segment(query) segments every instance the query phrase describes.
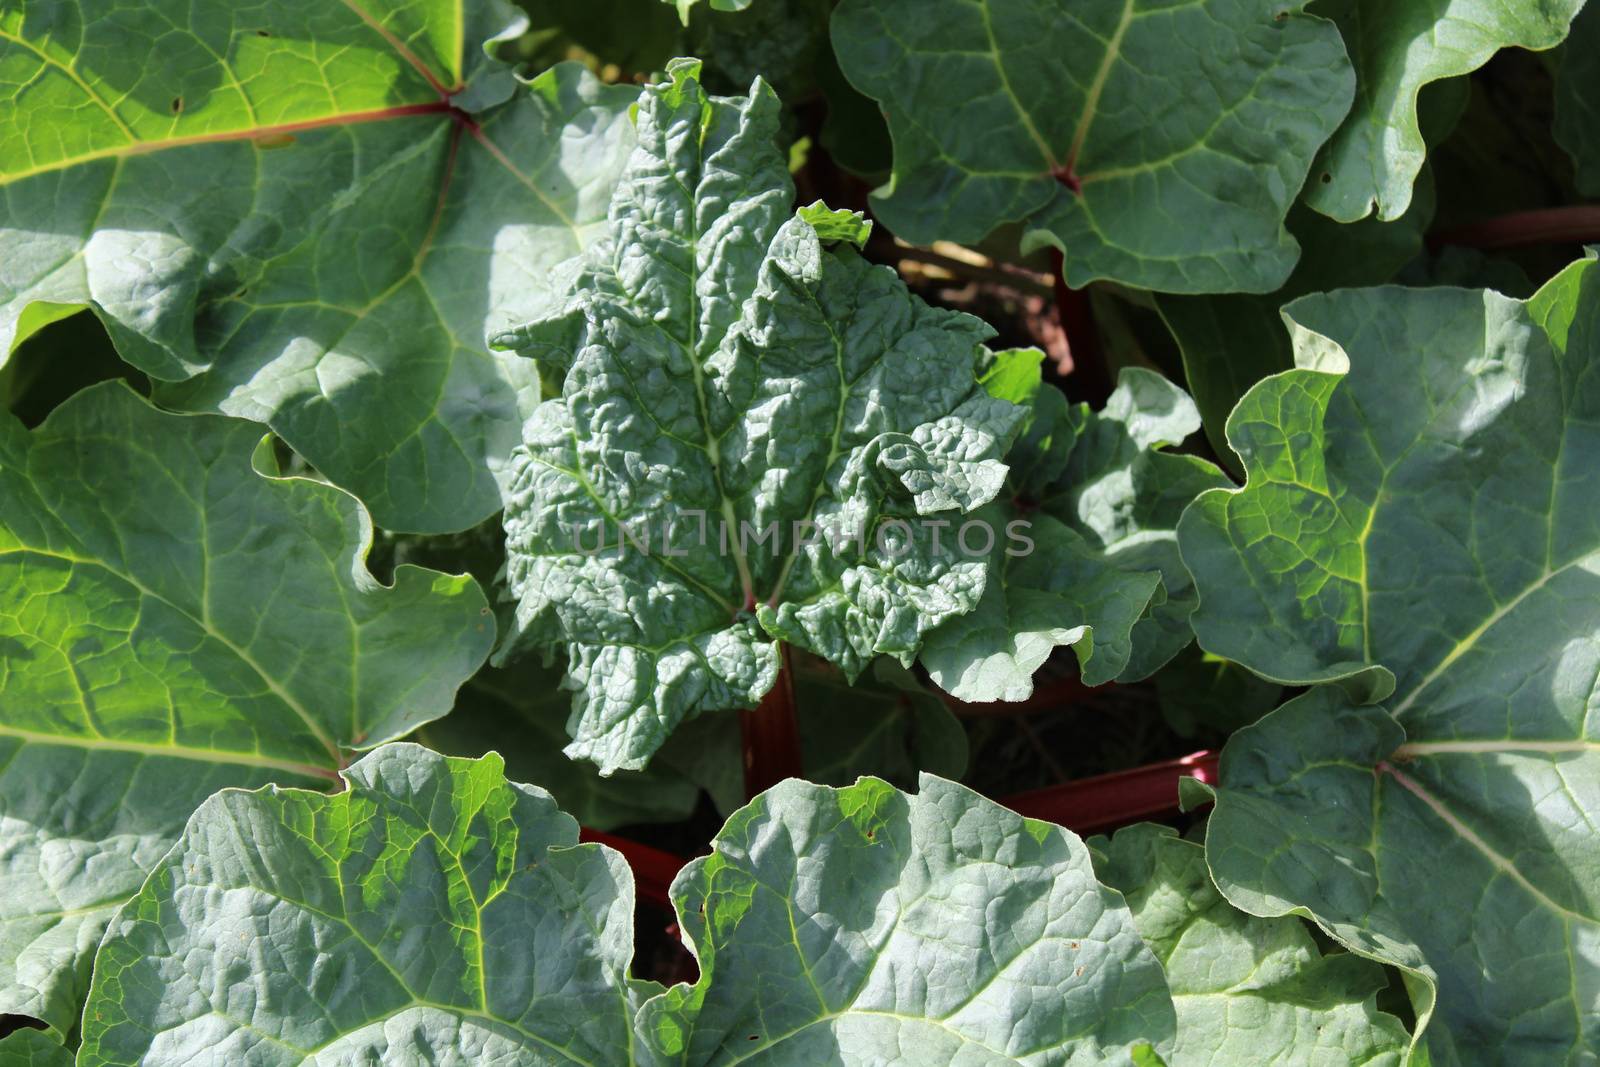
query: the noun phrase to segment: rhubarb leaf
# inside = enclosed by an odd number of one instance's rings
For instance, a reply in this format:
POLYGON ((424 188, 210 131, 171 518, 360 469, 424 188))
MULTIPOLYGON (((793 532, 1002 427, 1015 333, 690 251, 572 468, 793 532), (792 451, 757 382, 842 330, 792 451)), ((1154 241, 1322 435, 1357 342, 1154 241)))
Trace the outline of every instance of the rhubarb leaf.
POLYGON ((792 185, 776 145, 779 102, 759 81, 744 98, 709 98, 698 83, 698 63, 674 62, 670 81, 646 88, 638 109, 638 145, 612 203, 609 233, 586 260, 565 309, 504 334, 501 341, 537 359, 562 394, 540 406, 526 425, 505 514, 514 620, 501 660, 534 648, 565 648, 574 696, 569 755, 595 760, 604 771, 642 767, 678 723, 706 711, 753 706, 775 684, 780 639, 822 655, 853 679, 880 653, 911 663, 927 631, 974 606, 983 591, 987 559, 963 555, 924 520, 947 522, 988 503, 1004 483, 1003 455, 1026 409, 987 394, 976 380, 992 330, 970 315, 930 307, 913 297, 891 269, 870 264, 855 251, 868 229, 859 215, 813 206, 791 215, 792 185))
POLYGON ((1314 1067, 1326 1063, 1360 1064, 1364 1067, 1400 1067, 1410 1039, 1399 1020, 1376 1009, 1375 996, 1388 982, 1380 965, 1347 952, 1323 955, 1300 918, 1257 918, 1234 909, 1213 886, 1201 845, 1179 838, 1173 829, 1145 822, 1088 842, 1100 880, 1125 895, 1139 933, 1163 964, 1177 1013, 1177 1036, 1167 1067, 1209 1067, 1214 1064, 1270 1063, 1284 1067, 1314 1067))
POLYGON ((682 929, 702 968, 696 985, 678 985, 646 1004, 638 1019, 640 1039, 662 1064, 765 1063, 1038 1064, 1124 1062, 1137 1041, 1170 1048, 1175 1016, 1159 963, 1141 941, 1121 896, 1095 882, 1088 851, 1074 835, 1051 825, 1022 818, 953 783, 924 774, 918 795, 906 795, 871 777, 840 790, 794 780, 779 784, 736 814, 716 839, 712 855, 693 861, 674 881, 673 896, 682 929))
MULTIPOLYGON (((977 702, 1025 700, 1033 691, 1032 676, 1057 646, 1073 646, 1085 684, 1146 678, 1191 642, 1188 617, 1194 606, 1191 580, 1177 553, 1176 526, 1183 509, 1201 492, 1229 483, 1216 467, 1201 459, 1160 451, 1185 439, 1201 425, 1194 403, 1178 388, 1152 372, 1130 367, 1101 412, 1067 404, 1054 388, 1039 390, 1031 422, 1009 455, 1008 499, 975 515, 974 530, 995 530, 990 579, 978 608, 943 625, 928 639, 921 658, 935 682, 960 699, 977 702)), ((947 536, 968 537, 964 525, 947 536)))
POLYGON ((1375 212, 1382 221, 1400 218, 1410 206, 1413 186, 1425 160, 1426 146, 1418 118, 1418 94, 1427 84, 1476 70, 1501 48, 1549 49, 1562 41, 1583 0, 1541 0, 1537 3, 1503 3, 1498 0, 1428 0, 1422 3, 1395 4, 1380 0, 1324 0, 1316 10, 1337 22, 1357 73, 1356 101, 1347 118, 1316 159, 1305 200, 1317 210, 1343 222, 1353 222, 1375 212))
POLYGON ((0 362, 40 322, 40 308, 91 306, 126 359, 159 381, 164 404, 265 422, 329 479, 357 494, 387 528, 438 532, 469 527, 500 509, 499 482, 522 420, 540 397, 525 362, 489 353, 484 336, 547 306, 557 263, 576 255, 599 230, 611 184, 633 138, 626 113, 635 91, 603 86, 575 65, 560 66, 523 87, 486 50, 525 23, 499 0, 417 4, 386 0, 194 6, 185 0, 41 0, 0 14, 0 237, 9 251, 0 278, 0 362))
POLYGON ((449 1067, 485 1064, 630 1064, 632 1009, 652 987, 626 978, 632 951, 633 883, 623 857, 598 845, 577 845, 578 825, 542 790, 506 782, 499 759, 464 760, 403 744, 384 747, 343 772, 349 788, 336 795, 300 790, 223 791, 201 805, 173 850, 114 921, 99 952, 78 1061, 81 1067, 134 1063, 171 1067, 202 1061, 261 1065, 432 1064, 449 1067))
POLYGON ((915 244, 978 241, 1005 222, 1024 223, 1024 251, 1048 244, 1064 253, 1066 282, 1076 287, 1101 278, 1166 292, 1272 291, 1296 263, 1297 247, 1282 225, 1318 150, 1349 109, 1354 80, 1335 26, 1304 12, 1304 3, 1278 0, 1198 0, 1180 5, 1143 0, 1088 4, 1061 0, 841 0, 831 30, 842 70, 858 90, 881 102, 894 142, 893 176, 873 197, 874 214, 897 235, 915 244))
POLYGON ((1405 968, 1432 1064, 1477 1063, 1484 1048, 1508 1062, 1578 1062, 1599 1038, 1600 839, 1590 815, 1600 795, 1600 742, 1591 693, 1600 628, 1600 528, 1593 505, 1600 452, 1600 266, 1574 264, 1525 303, 1485 291, 1374 289, 1307 297, 1289 305, 1298 367, 1256 385, 1229 420, 1229 438, 1250 476, 1244 489, 1202 495, 1180 523, 1180 547, 1201 595, 1192 623, 1203 648, 1289 685, 1328 682, 1236 734, 1225 750, 1206 850, 1218 885, 1236 906, 1259 916, 1306 912, 1352 949, 1405 968))
POLYGON ((379 584, 364 568, 371 524, 356 500, 326 483, 263 476, 256 467, 272 462, 259 425, 215 416, 178 416, 159 412, 118 382, 81 391, 32 433, 0 413, 0 810, 0 1012, 32 1016, 63 1036, 74 1028, 94 947, 108 918, 140 885, 201 800, 223 786, 328 785, 347 750, 392 739, 449 710, 457 687, 483 662, 494 640, 494 624, 476 581, 412 567, 397 568, 392 588, 379 584))

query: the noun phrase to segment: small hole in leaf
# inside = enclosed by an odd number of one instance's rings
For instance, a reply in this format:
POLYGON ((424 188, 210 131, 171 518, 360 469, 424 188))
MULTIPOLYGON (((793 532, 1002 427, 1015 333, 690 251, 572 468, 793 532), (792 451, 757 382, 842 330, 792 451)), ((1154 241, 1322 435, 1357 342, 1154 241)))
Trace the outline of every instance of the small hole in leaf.
POLYGON ((273 35, 268 30, 262 29, 258 29, 256 32, 257 35, 264 38, 269 38, 273 35))
POLYGON ((181 113, 183 106, 183 101, 181 96, 173 99, 170 106, 173 113, 176 114, 181 113))
POLYGON ((1325 171, 1320 178, 1320 182, 1325 185, 1331 183, 1332 179, 1331 173, 1325 171))
POLYGON ((751 1041, 759 1041, 759 1035, 749 1035, 748 1040, 751 1041))

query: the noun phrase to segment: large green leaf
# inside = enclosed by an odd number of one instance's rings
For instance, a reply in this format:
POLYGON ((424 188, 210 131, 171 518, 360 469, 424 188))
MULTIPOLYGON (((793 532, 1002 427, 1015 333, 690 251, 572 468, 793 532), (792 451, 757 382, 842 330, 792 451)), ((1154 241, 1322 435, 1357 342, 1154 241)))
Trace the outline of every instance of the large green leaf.
POLYGON ((1410 1038, 1398 1020, 1375 1009, 1375 997, 1387 981, 1379 965, 1349 953, 1322 954, 1299 918, 1257 918, 1234 909, 1213 886, 1201 845, 1181 839, 1173 829, 1145 822, 1088 842, 1100 880, 1125 895, 1139 933, 1163 964, 1177 1013, 1177 1037, 1167 1067, 1207 1067, 1214 1064, 1269 1064, 1298 1067, 1337 1063, 1379 1067, 1399 1067, 1410 1038))
POLYGON ((1053 387, 1038 391, 1031 422, 1008 456, 1007 499, 977 514, 983 525, 1005 534, 995 540, 990 579, 977 609, 945 623, 929 637, 921 657, 932 678, 952 694, 969 701, 1023 700, 1032 693, 1032 676, 1057 646, 1073 646, 1086 684, 1145 678, 1191 642, 1188 617, 1195 604, 1191 582, 1176 549, 1176 525, 1183 510, 1199 493, 1229 483, 1215 466, 1199 458, 1160 451, 1189 437, 1201 424, 1194 404, 1181 390, 1152 372, 1129 367, 1102 411, 1068 403, 1053 387))
POLYGON ((481 664, 493 642, 494 623, 476 582, 413 567, 398 567, 392 588, 375 582, 363 564, 372 528, 357 501, 326 483, 265 477, 252 465, 271 463, 258 424, 215 417, 160 413, 119 383, 79 392, 33 433, 0 413, 0 818, 0 1013, 30 1014, 64 1035, 73 1028, 95 944, 110 913, 136 890, 200 801, 223 785, 329 784, 348 749, 390 740, 449 710, 457 687, 481 664))
POLYGON ((1586 262, 1569 268, 1526 303, 1483 291, 1372 289, 1305 298, 1289 306, 1299 367, 1258 384, 1231 417, 1228 436, 1250 475, 1243 491, 1206 494, 1182 518, 1179 543, 1202 596, 1192 622, 1203 647, 1284 683, 1328 682, 1238 733, 1225 750, 1207 853, 1218 884, 1234 904, 1258 916, 1305 910, 1350 947, 1405 968, 1433 1062, 1587 1063, 1600 1040, 1600 842, 1592 817, 1600 803, 1600 739, 1592 694, 1600 635, 1600 513, 1594 506, 1600 458, 1600 268, 1586 262))
POLYGON ((833 660, 852 678, 880 653, 911 662, 928 630, 977 604, 988 560, 963 554, 938 528, 991 500, 1004 482, 1003 454, 1026 409, 988 394, 976 380, 992 330, 972 316, 926 306, 887 268, 870 264, 854 250, 868 229, 859 216, 813 206, 791 216, 792 185, 776 145, 779 102, 761 82, 744 98, 709 98, 698 83, 698 63, 675 62, 670 81, 646 89, 638 111, 639 143, 611 207, 611 233, 589 256, 565 311, 504 336, 561 384, 561 396, 540 406, 525 428, 505 515, 516 623, 500 656, 564 645, 575 694, 571 756, 594 759, 605 771, 642 766, 677 724, 704 711, 754 705, 774 684, 780 639, 833 660))
POLYGON ((484 333, 530 316, 552 296, 552 267, 579 252, 598 231, 612 181, 633 137, 625 115, 634 90, 603 87, 573 64, 550 71, 524 89, 485 50, 522 23, 501 0, 288 0, 265 5, 191 4, 184 0, 38 0, 0 13, 0 237, 9 251, 0 275, 0 359, 41 320, 40 309, 92 305, 126 359, 166 385, 164 401, 266 422, 326 476, 360 496, 386 528, 448 531, 472 525, 499 509, 498 483, 522 418, 538 399, 537 384, 521 361, 489 353, 484 333))
POLYGON ((870 778, 842 790, 792 780, 766 792, 732 818, 709 856, 693 862, 673 885, 681 923, 701 960, 700 981, 668 990, 627 978, 633 931, 633 880, 622 857, 598 845, 576 846, 577 826, 543 791, 506 782, 499 759, 464 760, 403 744, 384 747, 344 772, 349 787, 337 796, 295 789, 225 790, 206 801, 138 894, 117 915, 98 954, 79 1067, 185 1067, 194 1061, 296 1067, 314 1064, 579 1065, 586 1067, 708 1067, 712 1064, 1030 1064, 1111 1063, 1137 1042, 1170 1045, 1174 1013, 1159 964, 1141 939, 1121 896, 1095 882, 1088 850, 1068 832, 1014 815, 959 786, 927 775, 915 797, 870 778))
POLYGON ((714 853, 687 866, 672 887, 680 923, 700 962, 701 978, 650 1001, 639 1016, 639 1037, 665 1064, 800 1067, 817 1064, 1038 1065, 1126 1063, 1129 1047, 1142 1040, 1169 1047, 1174 1015, 1160 966, 1140 939, 1121 897, 1095 881, 1088 852, 1076 837, 1058 828, 1018 816, 955 784, 925 774, 919 794, 908 796, 873 778, 839 790, 792 780, 773 788, 735 815, 717 838, 714 853))
POLYGON ((273 1065, 427 1064, 455 1067, 495 1064, 612 1066, 631 1063, 633 1008, 650 987, 626 978, 632 947, 633 880, 622 857, 597 845, 577 846, 578 825, 542 790, 506 782, 499 759, 446 758, 413 745, 390 745, 346 770, 347 789, 336 796, 301 790, 224 791, 206 801, 140 892, 116 917, 98 954, 78 1062, 83 1067, 135 1063, 158 1067, 204 1062, 273 1065))
POLYGON ((1397 219, 1406 212, 1427 151, 1418 116, 1418 94, 1427 84, 1478 69, 1500 48, 1548 49, 1561 42, 1584 0, 1543 0, 1507 3, 1502 0, 1424 0, 1402 4, 1383 0, 1320 0, 1316 10, 1337 22, 1357 72, 1356 99, 1348 117, 1317 158, 1305 196, 1310 206, 1340 221, 1351 222, 1375 212, 1381 220, 1397 219))
POLYGON ((1314 153, 1333 132, 1349 107, 1354 81, 1335 27, 1284 0, 1090 0, 842 0, 831 29, 841 66, 853 85, 885 107, 894 143, 893 178, 873 197, 876 216, 908 242, 976 241, 1007 221, 1025 223, 1024 249, 1050 244, 1064 252, 1066 280, 1075 287, 1100 278, 1168 292, 1271 291, 1289 274, 1298 252, 1282 221, 1306 178, 1314 153))

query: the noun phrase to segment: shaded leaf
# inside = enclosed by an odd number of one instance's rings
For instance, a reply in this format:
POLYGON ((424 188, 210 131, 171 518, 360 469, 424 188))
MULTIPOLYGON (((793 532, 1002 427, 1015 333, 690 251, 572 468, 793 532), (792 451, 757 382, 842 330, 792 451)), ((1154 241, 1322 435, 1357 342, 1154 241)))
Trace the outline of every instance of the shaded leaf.
MULTIPOLYGON (((607 832, 625 825, 681 821, 692 815, 700 795, 699 786, 673 769, 670 751, 645 771, 627 771, 602 778, 591 764, 572 761, 562 751, 568 740, 566 726, 572 695, 562 687, 563 667, 541 665, 537 658, 528 658, 506 669, 484 669, 466 683, 451 714, 417 732, 416 740, 446 754, 473 757, 496 751, 506 762, 507 774, 516 780, 542 783, 561 807, 588 828, 607 832)), ((737 751, 728 754, 737 768, 737 751)))
POLYGON ((842 69, 854 86, 883 105, 894 141, 894 176, 874 197, 874 214, 907 242, 978 241, 1005 222, 1025 223, 1024 252, 1048 244, 1064 252, 1066 281, 1075 288, 1101 278, 1168 292, 1270 291, 1282 283, 1297 259, 1297 246, 1282 225, 1316 152, 1348 110, 1354 81, 1335 27, 1282 0, 1208 0, 1177 5, 1140 0, 1089 4, 1052 0, 843 0, 833 17, 833 41, 842 69))
POLYGON ((805 778, 823 784, 846 786, 863 776, 881 777, 900 788, 914 788, 920 771, 958 780, 967 770, 968 742, 964 727, 941 698, 888 658, 878 660, 870 673, 849 686, 837 671, 813 660, 795 671, 805 778))
POLYGON ((0 1067, 72 1067, 74 1055, 59 1043, 40 1031, 28 1029, 22 1029, 0 1039, 0 1067))
POLYGON ((1568 40, 1561 46, 1554 88, 1555 108, 1553 131, 1556 140, 1571 156, 1575 165, 1577 187, 1585 196, 1600 196, 1600 6, 1592 5, 1583 8, 1572 21, 1568 40))
POLYGON ((1165 1062, 1171 1067, 1207 1067, 1214 1064, 1270 1064, 1292 1067, 1336 1063, 1399 1067, 1410 1039, 1398 1019, 1376 1010, 1375 997, 1388 981, 1378 964, 1343 951, 1324 956, 1299 918, 1257 918, 1234 909, 1212 885, 1202 846, 1182 839, 1171 828, 1143 823, 1088 842, 1100 880, 1124 894, 1139 932, 1164 967, 1177 1012, 1177 1039, 1165 1062))

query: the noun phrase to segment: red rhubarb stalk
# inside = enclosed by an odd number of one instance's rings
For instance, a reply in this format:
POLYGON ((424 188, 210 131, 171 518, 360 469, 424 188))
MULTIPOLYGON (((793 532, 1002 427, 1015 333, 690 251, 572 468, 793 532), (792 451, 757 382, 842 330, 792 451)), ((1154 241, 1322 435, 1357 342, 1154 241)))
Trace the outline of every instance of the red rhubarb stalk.
POLYGON ((1145 819, 1166 817, 1178 812, 1178 782, 1181 777, 1194 777, 1204 782, 1215 783, 1217 772, 1217 753, 1203 750, 1177 759, 1000 798, 999 803, 1025 816, 1060 824, 1079 834, 1093 834, 1145 819))
POLYGON ((1089 295, 1086 289, 1075 289, 1068 286, 1064 276, 1064 257, 1058 250, 1051 253, 1056 272, 1054 287, 1059 321, 1066 338, 1072 362, 1072 371, 1066 383, 1074 399, 1088 402, 1094 407, 1101 406, 1113 389, 1105 354, 1094 319, 1089 295))
POLYGON ((777 682, 756 709, 740 712, 743 749, 744 772, 747 800, 789 777, 803 777, 802 763, 789 646, 784 642, 780 647, 780 667, 777 682))
POLYGON ((1429 246, 1457 245, 1487 250, 1543 244, 1583 244, 1600 241, 1600 205, 1577 205, 1512 213, 1472 224, 1448 229, 1429 236, 1429 246))
POLYGON ((683 857, 621 837, 584 828, 579 835, 582 841, 607 845, 623 855, 634 873, 637 894, 640 899, 665 907, 671 907, 670 886, 677 873, 687 861, 683 857))

